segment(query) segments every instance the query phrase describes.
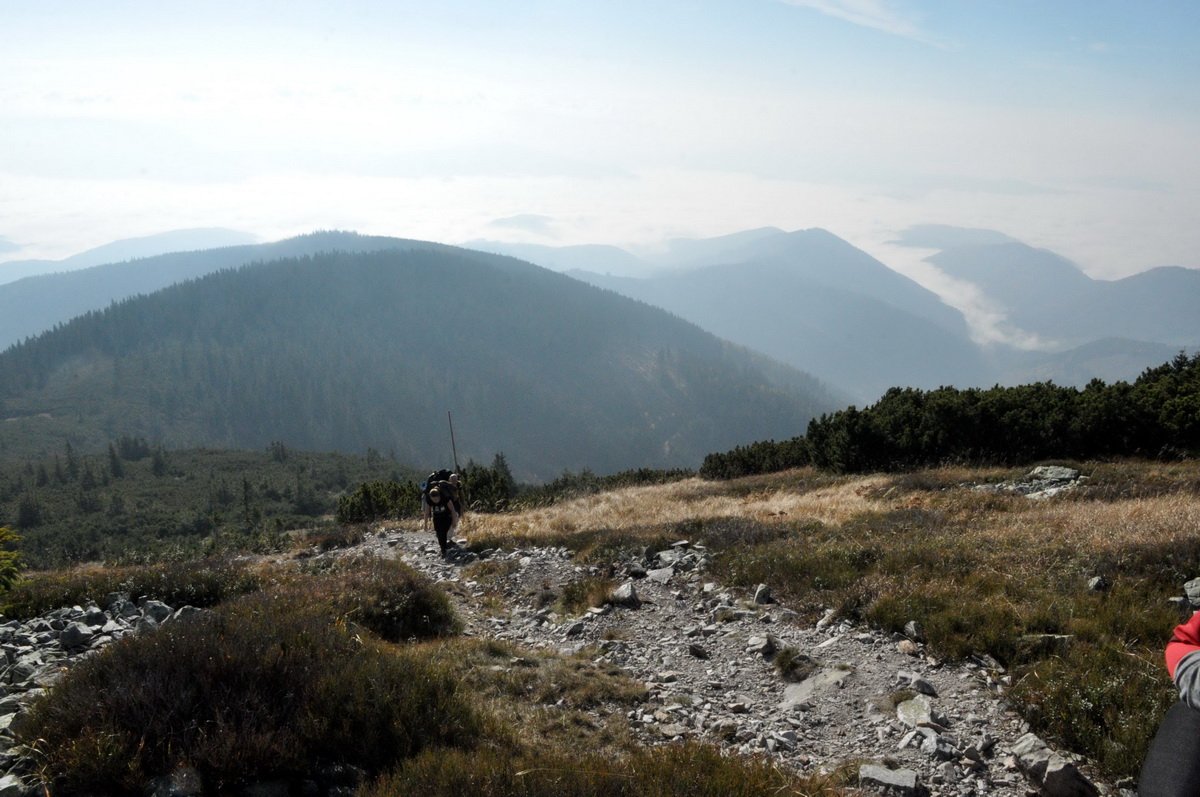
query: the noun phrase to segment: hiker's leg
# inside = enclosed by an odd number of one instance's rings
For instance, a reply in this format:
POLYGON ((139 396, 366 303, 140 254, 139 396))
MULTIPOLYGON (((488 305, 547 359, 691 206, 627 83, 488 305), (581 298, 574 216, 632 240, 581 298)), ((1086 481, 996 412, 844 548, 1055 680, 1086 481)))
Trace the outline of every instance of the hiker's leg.
POLYGON ((443 554, 446 552, 448 545, 448 535, 451 525, 451 520, 448 515, 444 514, 434 517, 434 525, 439 545, 443 554))
POLYGON ((1139 797, 1194 797, 1200 795, 1200 712, 1179 701, 1168 710, 1149 748, 1141 770, 1138 788, 1139 797))

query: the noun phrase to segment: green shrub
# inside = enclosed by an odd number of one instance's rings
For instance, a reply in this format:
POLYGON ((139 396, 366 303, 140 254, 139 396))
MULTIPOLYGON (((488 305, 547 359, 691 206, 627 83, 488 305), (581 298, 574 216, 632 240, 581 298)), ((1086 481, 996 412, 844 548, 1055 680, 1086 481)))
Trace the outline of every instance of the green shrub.
POLYGON ((21 538, 7 526, 2 526, 0 530, 0 592, 9 590, 16 583, 20 573, 24 566, 22 555, 16 548, 21 538))
POLYGON ((362 483, 354 492, 339 498, 336 513, 337 522, 346 524, 372 522, 380 519, 416 516, 420 510, 420 490, 415 482, 400 482, 388 480, 362 483))
POLYGON ((321 761, 332 761, 378 772, 430 746, 471 745, 480 734, 481 719, 457 693, 455 681, 430 663, 428 654, 413 649, 386 650, 329 622, 327 613, 287 594, 258 593, 229 603, 214 611, 168 625, 156 633, 125 638, 72 669, 53 690, 37 701, 17 732, 21 742, 35 746, 44 758, 44 773, 63 793, 118 794, 142 790, 148 780, 187 764, 198 769, 209 792, 224 793, 246 779, 307 778, 321 761))

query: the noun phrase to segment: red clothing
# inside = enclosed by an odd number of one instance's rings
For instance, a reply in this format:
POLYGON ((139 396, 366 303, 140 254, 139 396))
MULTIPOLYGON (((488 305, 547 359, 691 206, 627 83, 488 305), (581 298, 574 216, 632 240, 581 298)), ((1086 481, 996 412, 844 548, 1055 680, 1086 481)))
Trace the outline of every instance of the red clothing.
POLYGON ((1166 665, 1170 675, 1174 680, 1179 662, 1187 655, 1200 650, 1200 612, 1195 612, 1188 621, 1176 627, 1171 638, 1166 647, 1165 653, 1166 665))

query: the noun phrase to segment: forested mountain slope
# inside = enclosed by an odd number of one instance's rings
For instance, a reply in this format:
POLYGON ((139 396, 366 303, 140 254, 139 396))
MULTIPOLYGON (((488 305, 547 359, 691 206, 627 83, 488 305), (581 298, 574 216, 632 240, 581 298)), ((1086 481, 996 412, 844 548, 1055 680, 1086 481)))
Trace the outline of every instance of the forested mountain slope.
POLYGON ((519 478, 552 477, 564 469, 606 471, 645 466, 697 465, 706 453, 748 440, 796 435, 812 417, 841 404, 814 379, 720 340, 664 312, 514 259, 422 243, 407 250, 323 254, 223 271, 95 311, 0 354, 5 424, 0 424, 0 451, 33 453, 58 450, 66 436, 82 448, 101 446, 122 434, 137 434, 170 446, 262 447, 277 440, 300 449, 358 451, 373 447, 408 463, 445 463, 450 457, 445 412, 453 411, 460 456, 485 460, 502 450, 519 478))
MULTIPOLYGON (((111 303, 134 295, 151 293, 178 282, 246 264, 333 251, 376 251, 389 248, 423 246, 422 242, 386 237, 367 236, 344 232, 319 232, 267 244, 246 245, 177 252, 74 270, 28 277, 0 286, 0 349, 37 334, 89 311, 102 309, 111 303)), ((117 251, 111 247, 99 247, 96 252, 117 251)))

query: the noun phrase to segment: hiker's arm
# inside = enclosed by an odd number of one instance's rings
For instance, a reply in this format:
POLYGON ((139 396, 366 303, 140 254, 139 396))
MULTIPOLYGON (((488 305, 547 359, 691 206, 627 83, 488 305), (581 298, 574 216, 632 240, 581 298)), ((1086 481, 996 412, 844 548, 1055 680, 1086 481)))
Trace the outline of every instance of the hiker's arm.
POLYGON ((1171 639, 1166 648, 1165 655, 1168 670, 1179 692, 1181 700, 1194 709, 1200 709, 1200 612, 1196 612, 1187 622, 1176 627, 1171 639))

